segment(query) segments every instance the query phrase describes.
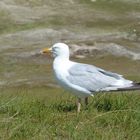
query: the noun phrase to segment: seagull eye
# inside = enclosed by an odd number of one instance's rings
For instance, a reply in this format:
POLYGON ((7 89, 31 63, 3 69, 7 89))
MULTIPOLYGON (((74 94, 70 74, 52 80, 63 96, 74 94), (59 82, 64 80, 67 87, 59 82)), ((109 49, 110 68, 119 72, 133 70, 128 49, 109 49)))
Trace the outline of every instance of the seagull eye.
POLYGON ((58 47, 55 47, 51 49, 54 51, 57 51, 58 49, 58 47))

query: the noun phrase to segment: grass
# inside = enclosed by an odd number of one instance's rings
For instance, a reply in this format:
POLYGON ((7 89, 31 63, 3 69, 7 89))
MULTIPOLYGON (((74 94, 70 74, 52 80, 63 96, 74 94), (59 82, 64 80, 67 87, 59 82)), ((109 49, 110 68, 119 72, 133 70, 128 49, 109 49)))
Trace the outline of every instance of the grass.
POLYGON ((122 14, 122 11, 124 15, 125 14, 129 11, 133 11, 135 8, 135 11, 139 11, 139 8, 138 3, 140 2, 129 2, 118 0, 97 0, 94 2, 93 2, 90 0, 80 0, 81 3, 83 3, 87 4, 92 7, 98 9, 108 11, 114 12, 112 13, 117 14, 122 14))
MULTIPOLYGON (((47 85, 46 81, 53 84, 51 68, 50 64, 47 59, 44 62, 48 64, 40 64, 38 60, 43 58, 38 58, 22 59, 5 55, 5 53, 20 52, 20 50, 11 48, 11 49, 0 52, 0 81, 9 81, 10 83, 14 83, 14 87, 6 87, 0 88, 0 140, 34 140, 59 139, 88 140, 92 139, 99 140, 139 140, 140 136, 140 98, 139 91, 131 92, 103 94, 97 94, 94 98, 90 98, 90 104, 86 107, 82 105, 82 110, 79 115, 76 112, 76 98, 59 88, 53 88, 43 85, 47 85), (33 82, 32 86, 27 86, 25 82, 19 86, 14 82, 18 79, 26 79, 26 78, 33 82), (44 84, 35 82, 45 77, 44 84)), ((0 34, 5 34, 24 30, 44 28, 67 29, 83 32, 91 30, 101 29, 103 33, 105 29, 108 32, 115 30, 129 32, 130 36, 134 34, 139 38, 140 34, 138 20, 126 15, 131 12, 129 11, 139 12, 139 5, 136 3, 123 2, 123 1, 96 0, 96 2, 91 2, 91 0, 80 0, 75 3, 80 5, 73 5, 69 7, 62 5, 62 9, 58 9, 57 4, 59 7, 62 2, 55 2, 57 12, 52 14, 51 17, 44 16, 32 22, 20 23, 14 20, 8 11, 4 10, 0 10, 0 34), (107 19, 101 16, 104 12, 112 15, 116 18, 107 19), (69 11, 65 14, 65 10, 69 11), (80 11, 81 7, 84 9, 80 11)), ((140 75, 139 73, 140 65, 139 61, 133 61, 123 57, 120 58, 109 56, 97 58, 85 58, 77 61, 93 64, 102 68, 123 74, 128 78, 132 80, 140 81, 140 75)), ((49 3, 44 0, 22 0, 24 1, 14 0, 18 5, 33 8, 37 6, 41 6, 49 3)), ((124 44, 132 46, 133 42, 126 40, 121 40, 124 44)), ((26 47, 23 49, 27 51, 30 49, 26 47)), ((50 6, 52 3, 50 0, 49 2, 50 6)))
MULTIPOLYGON (((133 18, 130 16, 128 16, 128 12, 139 12, 139 4, 134 2, 128 2, 113 0, 115 1, 109 0, 110 1, 104 0, 96 0, 96 2, 92 2, 91 0, 80 0, 76 2, 76 4, 71 7, 65 6, 65 3, 56 1, 54 2, 42 0, 37 1, 35 0, 25 0, 21 1, 17 0, 14 0, 17 5, 22 6, 33 8, 38 6, 49 5, 50 7, 54 5, 57 8, 58 12, 53 14, 50 16, 42 16, 38 19, 34 20, 30 22, 24 22, 22 23, 14 20, 8 11, 4 10, 0 10, 0 34, 13 32, 32 29, 39 28, 54 28, 58 29, 62 28, 63 29, 64 27, 71 30, 76 30, 77 32, 79 28, 80 30, 85 29, 93 30, 97 29, 101 29, 107 32, 117 30, 129 32, 130 32, 131 35, 136 26, 135 25, 139 23, 137 18, 133 18), (58 9, 57 5, 62 5, 62 9, 58 9), (85 12, 79 11, 77 11, 79 8, 85 10, 85 12), (99 13, 103 13, 105 12, 106 13, 103 17, 99 13), (116 17, 115 18, 111 18, 110 14, 116 17), (69 11, 67 12, 69 13, 65 14, 65 10, 69 11), (107 13, 109 14, 106 18, 107 13), (70 9, 73 8, 73 10, 70 9), (132 25, 132 27, 129 26, 132 25), (83 16, 78 16, 81 15, 83 16)), ((137 26, 138 30, 136 30, 136 33, 139 37, 139 29, 138 24, 137 26)))
POLYGON ((5 89, 1 89, 0 96, 0 127, 1 139, 21 140, 24 139, 73 139, 97 139, 110 140, 108 139, 123 140, 125 139, 130 140, 138 140, 140 136, 139 132, 140 130, 140 103, 139 92, 120 93, 100 94, 90 99, 90 103, 86 109, 83 105, 82 110, 80 114, 76 114, 75 98, 59 89, 54 89, 46 87, 37 87, 31 88, 24 86, 12 88, 5 89))
POLYGON ((28 4, 28 5, 33 7, 37 6, 41 6, 48 3, 47 1, 43 0, 37 0, 39 1, 33 0, 25 0, 19 1, 21 0, 15 0, 16 3, 20 5, 24 5, 28 4))
MULTIPOLYGON (((76 140, 79 139, 112 140, 112 139, 119 140, 125 140, 123 139, 132 140, 139 140, 140 134, 140 99, 139 92, 120 93, 100 94, 96 95, 94 98, 90 98, 90 103, 87 108, 82 105, 82 110, 80 114, 77 114, 76 111, 75 98, 59 88, 52 88, 45 86, 41 86, 41 83, 35 84, 37 80, 33 79, 32 87, 24 85, 12 87, 1 88, 0 91, 0 139, 17 140, 29 139, 34 140, 38 139, 42 140, 49 139, 72 139, 76 140)), ((44 83, 48 82, 53 83, 52 78, 51 67, 49 62, 46 57, 45 64, 40 64, 35 61, 31 60, 22 60, 18 59, 15 62, 9 58, 4 58, 1 53, 1 64, 0 71, 2 76, 4 72, 13 72, 16 74, 5 80, 13 81, 17 79, 27 78, 32 79, 32 77, 40 78, 41 75, 47 78, 44 83)), ((97 66, 123 74, 130 79, 140 81, 140 77, 139 72, 140 65, 139 61, 135 61, 122 57, 105 56, 107 57, 96 58, 92 58, 78 59, 76 61, 92 64, 94 64, 97 66)))
POLYGON ((0 18, 1 16, 0 25, 0 34, 12 33, 14 32, 27 30, 39 28, 44 28, 48 27, 48 23, 42 20, 36 21, 36 22, 20 23, 16 22, 12 19, 7 11, 0 10, 0 18))

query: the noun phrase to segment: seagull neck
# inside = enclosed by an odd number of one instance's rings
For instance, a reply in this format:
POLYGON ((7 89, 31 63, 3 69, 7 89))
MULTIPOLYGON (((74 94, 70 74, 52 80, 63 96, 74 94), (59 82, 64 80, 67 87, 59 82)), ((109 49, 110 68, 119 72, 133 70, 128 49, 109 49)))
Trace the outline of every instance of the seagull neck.
POLYGON ((54 60, 53 65, 54 63, 54 67, 56 64, 56 66, 60 65, 64 65, 69 62, 69 57, 67 57, 57 56, 54 60))
POLYGON ((62 67, 66 67, 67 65, 68 63, 69 65, 70 60, 69 62, 69 57, 61 57, 59 56, 55 58, 53 62, 53 65, 54 71, 60 69, 61 71, 62 67))
POLYGON ((69 56, 65 56, 64 54, 64 56, 62 55, 60 56, 58 56, 54 59, 57 60, 62 60, 60 61, 65 60, 69 60, 69 56))

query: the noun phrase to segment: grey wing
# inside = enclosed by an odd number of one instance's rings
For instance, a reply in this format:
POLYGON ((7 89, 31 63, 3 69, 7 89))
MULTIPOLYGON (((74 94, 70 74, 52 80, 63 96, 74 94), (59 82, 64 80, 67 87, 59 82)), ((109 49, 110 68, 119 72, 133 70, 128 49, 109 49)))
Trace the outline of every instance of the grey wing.
POLYGON ((122 76, 115 73, 109 72, 94 66, 91 66, 91 65, 76 63, 78 64, 76 64, 72 67, 69 70, 69 76, 67 78, 71 83, 77 85, 86 89, 89 91, 99 91, 107 87, 113 87, 118 80, 123 79, 122 76))

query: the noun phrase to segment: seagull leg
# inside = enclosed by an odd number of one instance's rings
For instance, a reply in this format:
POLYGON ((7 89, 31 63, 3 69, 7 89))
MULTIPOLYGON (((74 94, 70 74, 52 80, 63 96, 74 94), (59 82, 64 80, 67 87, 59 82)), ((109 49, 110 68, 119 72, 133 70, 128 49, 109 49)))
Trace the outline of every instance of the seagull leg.
POLYGON ((81 98, 78 98, 77 109, 78 114, 79 113, 81 108, 81 98))
POLYGON ((85 105, 88 105, 88 97, 86 97, 85 100, 85 105))

